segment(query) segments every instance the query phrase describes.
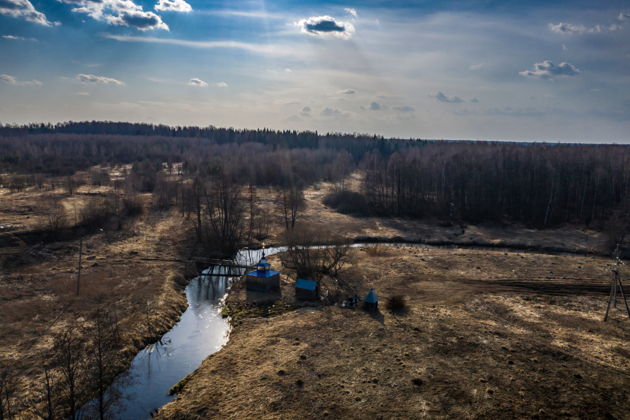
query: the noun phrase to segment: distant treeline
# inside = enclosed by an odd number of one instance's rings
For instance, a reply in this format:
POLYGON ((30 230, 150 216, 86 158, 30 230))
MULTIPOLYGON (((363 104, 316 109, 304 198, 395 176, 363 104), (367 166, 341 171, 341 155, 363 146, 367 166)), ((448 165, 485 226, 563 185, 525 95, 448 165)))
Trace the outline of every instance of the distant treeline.
POLYGON ((327 203, 344 211, 367 215, 400 216, 416 218, 433 217, 462 222, 505 221, 540 227, 569 223, 591 224, 608 220, 612 215, 626 212, 630 181, 630 147, 618 145, 553 144, 387 139, 383 137, 309 132, 187 127, 171 127, 159 125, 104 122, 83 122, 52 125, 0 126, 0 171, 27 174, 41 173, 66 176, 95 165, 133 164, 134 172, 151 184, 164 164, 181 163, 182 175, 198 179, 229 175, 231 182, 243 185, 302 186, 325 180, 338 183, 336 192, 327 199, 327 203), (349 191, 342 180, 355 169, 361 169, 365 175, 360 190, 349 191))

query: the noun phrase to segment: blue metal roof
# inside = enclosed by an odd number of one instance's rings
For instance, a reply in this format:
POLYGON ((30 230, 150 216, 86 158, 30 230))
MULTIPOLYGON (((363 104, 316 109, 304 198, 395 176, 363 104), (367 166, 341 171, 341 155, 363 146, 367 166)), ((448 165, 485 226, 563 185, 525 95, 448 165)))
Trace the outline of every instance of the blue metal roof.
POLYGON ((375 293, 373 288, 371 288, 368 294, 364 300, 364 302, 369 303, 376 303, 378 302, 378 298, 375 293))
POLYGON ((279 272, 274 270, 256 270, 245 274, 248 276, 250 276, 262 278, 267 278, 272 277, 278 274, 279 274, 279 272))
POLYGON ((317 286, 317 282, 315 281, 303 279, 297 279, 295 287, 299 289, 302 289, 312 291, 316 290, 317 286))
POLYGON ((260 260, 258 264, 255 266, 260 267, 266 267, 264 268, 270 267, 270 264, 266 262, 266 258, 263 256, 260 260))

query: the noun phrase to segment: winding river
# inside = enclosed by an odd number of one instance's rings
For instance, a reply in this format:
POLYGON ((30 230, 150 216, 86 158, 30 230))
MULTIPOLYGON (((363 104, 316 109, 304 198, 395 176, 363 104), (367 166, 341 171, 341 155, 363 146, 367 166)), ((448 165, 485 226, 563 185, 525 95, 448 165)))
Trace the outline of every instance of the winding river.
MULTIPOLYGON (((227 267, 217 266, 205 269, 202 275, 191 280, 185 290, 188 307, 177 324, 156 343, 147 346, 136 355, 129 369, 117 379, 114 387, 120 395, 116 404, 111 410, 110 417, 122 420, 140 420, 150 418, 152 412, 172 400, 174 396, 168 395, 169 389, 184 377, 196 369, 206 357, 218 351, 227 343, 230 329, 228 320, 221 316, 221 302, 225 297, 233 280, 243 272, 228 271, 227 267)), ((262 250, 241 250, 234 259, 238 265, 254 265, 262 257, 262 250)), ((94 418, 95 400, 81 408, 78 419, 94 418)), ((271 248, 264 251, 268 256, 284 250, 286 248, 271 248)))

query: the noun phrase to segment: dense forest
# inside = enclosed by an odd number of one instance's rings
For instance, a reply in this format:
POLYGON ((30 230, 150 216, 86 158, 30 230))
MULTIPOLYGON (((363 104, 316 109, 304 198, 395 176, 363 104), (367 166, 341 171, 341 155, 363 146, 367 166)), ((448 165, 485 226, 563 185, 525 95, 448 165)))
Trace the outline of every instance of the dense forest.
POLYGON ((4 179, 5 184, 18 185, 32 183, 37 174, 68 176, 96 165, 132 164, 141 190, 150 191, 163 183, 160 175, 165 165, 169 168, 178 163, 181 172, 190 179, 204 180, 219 177, 235 185, 275 186, 294 189, 322 181, 336 182, 336 191, 326 199, 328 204, 341 210, 363 215, 400 216, 415 218, 434 217, 455 222, 519 222, 529 226, 544 227, 568 223, 602 226, 605 221, 625 211, 630 185, 630 147, 618 145, 560 144, 389 139, 372 136, 308 132, 187 127, 105 122, 84 122, 52 125, 0 126, 0 172, 17 175, 4 179), (361 189, 350 191, 342 180, 358 168, 363 174, 361 189))

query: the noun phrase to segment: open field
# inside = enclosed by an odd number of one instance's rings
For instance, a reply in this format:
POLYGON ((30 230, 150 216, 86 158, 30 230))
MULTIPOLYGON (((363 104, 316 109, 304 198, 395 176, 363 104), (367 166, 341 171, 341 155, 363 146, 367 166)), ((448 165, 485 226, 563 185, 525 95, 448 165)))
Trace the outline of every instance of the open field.
POLYGON ((208 358, 199 369, 182 382, 178 398, 160 411, 159 419, 242 418, 413 418, 427 416, 439 418, 519 418, 523 417, 626 418, 630 396, 630 323, 616 310, 608 323, 602 322, 609 282, 608 259, 512 252, 403 248, 385 248, 353 250, 352 262, 338 277, 347 283, 348 295, 356 291, 363 295, 373 286, 381 298, 380 313, 370 314, 361 310, 336 307, 303 308, 273 317, 241 319, 234 328, 226 348, 208 358), (408 313, 393 315, 384 308, 384 299, 398 294, 407 297, 408 313))

